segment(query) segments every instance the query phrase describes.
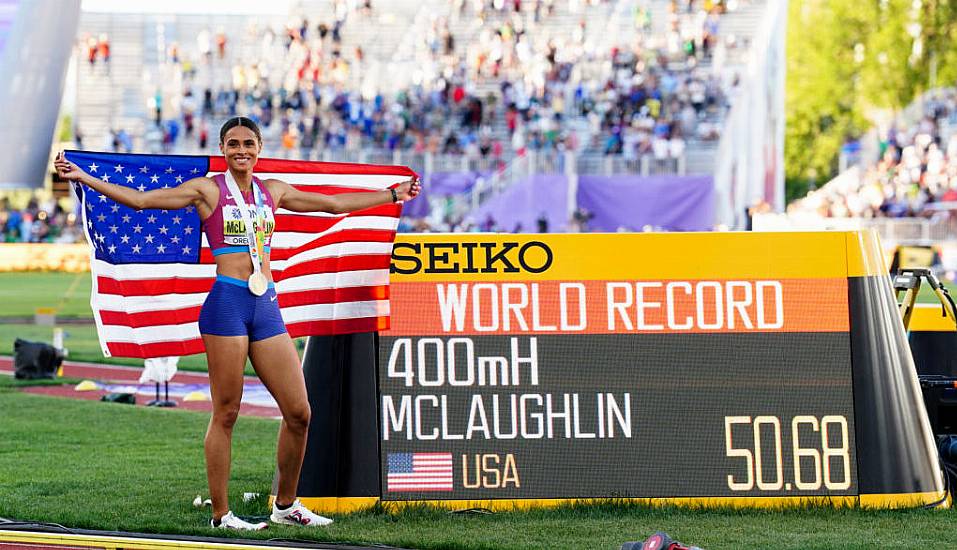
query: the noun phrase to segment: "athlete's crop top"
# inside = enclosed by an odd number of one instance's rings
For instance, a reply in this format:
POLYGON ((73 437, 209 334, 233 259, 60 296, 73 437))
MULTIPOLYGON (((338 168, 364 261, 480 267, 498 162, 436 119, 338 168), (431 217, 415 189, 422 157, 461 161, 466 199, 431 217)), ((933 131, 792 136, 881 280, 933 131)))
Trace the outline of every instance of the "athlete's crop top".
MULTIPOLYGON (((233 199, 226 184, 224 174, 217 174, 213 178, 219 187, 220 195, 219 201, 216 207, 208 218, 202 222, 202 228, 205 233, 210 248, 214 256, 230 253, 248 253, 248 248, 244 222, 237 203, 233 199)), ((254 176, 253 182, 260 190, 262 194, 266 220, 264 249, 267 254, 270 250, 271 237, 275 226, 274 206, 272 198, 267 190, 260 180, 254 176)), ((255 219, 256 213, 255 196, 251 188, 249 192, 245 197, 250 219, 255 219)))

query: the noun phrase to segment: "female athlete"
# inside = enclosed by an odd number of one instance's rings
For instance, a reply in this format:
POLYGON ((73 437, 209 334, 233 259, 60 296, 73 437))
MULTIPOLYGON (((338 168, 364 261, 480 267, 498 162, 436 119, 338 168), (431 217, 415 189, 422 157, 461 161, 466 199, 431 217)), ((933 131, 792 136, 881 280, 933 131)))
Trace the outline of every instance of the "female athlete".
POLYGON ((212 526, 231 529, 256 530, 267 527, 268 523, 248 523, 230 512, 228 502, 232 431, 239 413, 243 387, 243 369, 248 356, 259 378, 274 397, 282 414, 277 450, 278 488, 270 519, 274 523, 313 526, 327 525, 333 521, 310 512, 295 496, 305 450, 310 408, 298 355, 283 323, 269 269, 269 247, 277 207, 297 212, 345 213, 417 197, 420 187, 416 178, 384 191, 349 193, 332 196, 300 191, 278 179, 260 180, 252 174, 262 147, 262 134, 254 122, 242 116, 229 119, 220 129, 220 147, 229 168, 225 174, 191 179, 176 187, 142 192, 94 178, 60 154, 54 164, 60 177, 79 182, 124 205, 137 209, 176 209, 195 206, 216 262, 217 278, 200 312, 199 327, 206 348, 213 412, 205 438, 206 469, 212 504, 212 526))

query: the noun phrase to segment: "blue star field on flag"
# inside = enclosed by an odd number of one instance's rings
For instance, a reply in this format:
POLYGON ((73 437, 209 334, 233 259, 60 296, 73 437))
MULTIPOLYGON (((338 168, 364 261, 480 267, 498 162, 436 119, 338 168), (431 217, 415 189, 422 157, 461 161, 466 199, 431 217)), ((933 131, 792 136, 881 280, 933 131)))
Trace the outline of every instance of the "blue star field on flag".
MULTIPOLYGON (((137 210, 125 206, 83 185, 77 185, 77 191, 84 205, 85 227, 89 240, 94 247, 96 258, 113 264, 136 263, 198 263, 201 245, 200 218, 194 206, 172 210, 149 209, 137 210)), ((69 151, 65 156, 92 176, 109 183, 113 183, 143 191, 175 187, 192 178, 206 176, 208 169, 207 157, 156 155, 117 155, 69 151)))

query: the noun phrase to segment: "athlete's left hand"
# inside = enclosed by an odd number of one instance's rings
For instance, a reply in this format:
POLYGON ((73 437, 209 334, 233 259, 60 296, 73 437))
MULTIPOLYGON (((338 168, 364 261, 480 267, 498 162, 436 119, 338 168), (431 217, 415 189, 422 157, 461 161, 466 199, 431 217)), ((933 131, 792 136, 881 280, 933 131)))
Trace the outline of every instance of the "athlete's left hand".
POLYGON ((398 185, 395 189, 399 204, 414 199, 420 193, 421 185, 417 177, 412 179, 398 185))

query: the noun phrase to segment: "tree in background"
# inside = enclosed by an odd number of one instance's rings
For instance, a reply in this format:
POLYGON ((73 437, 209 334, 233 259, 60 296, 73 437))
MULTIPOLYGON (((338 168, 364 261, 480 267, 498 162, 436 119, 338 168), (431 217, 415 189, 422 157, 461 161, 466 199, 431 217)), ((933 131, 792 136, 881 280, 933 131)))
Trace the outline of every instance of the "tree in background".
POLYGON ((822 178, 828 178, 836 167, 836 156, 846 137, 860 133, 866 122, 855 107, 858 85, 856 77, 855 45, 859 44, 865 32, 866 23, 856 2, 843 0, 795 0, 790 2, 788 20, 785 163, 789 201, 805 192, 808 185, 822 178))
POLYGON ((824 182, 836 175, 838 156, 845 142, 861 137, 884 114, 894 115, 931 87, 954 85, 957 80, 957 0, 792 0, 789 5, 787 57, 786 137, 785 154, 788 201, 804 195, 811 184, 824 182))

